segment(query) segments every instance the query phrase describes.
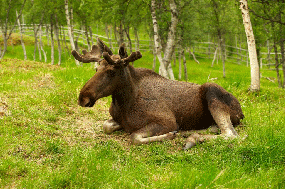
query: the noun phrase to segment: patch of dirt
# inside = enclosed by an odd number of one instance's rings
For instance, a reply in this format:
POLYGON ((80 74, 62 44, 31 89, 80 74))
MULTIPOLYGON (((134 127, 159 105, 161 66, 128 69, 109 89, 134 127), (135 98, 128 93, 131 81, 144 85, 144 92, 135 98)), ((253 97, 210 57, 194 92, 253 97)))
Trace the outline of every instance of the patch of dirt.
MULTIPOLYGON (((8 46, 21 45, 21 38, 20 34, 16 33, 12 33, 10 37, 7 42, 7 44, 8 46)), ((34 43, 34 38, 30 36, 26 35, 23 35, 23 39, 25 43, 25 45, 33 45, 34 43)), ((2 47, 4 43, 3 39, 3 36, 1 34, 0 39, 0 44, 2 47)))
POLYGON ((45 68, 49 68, 51 70, 58 70, 65 69, 57 65, 52 65, 48 63, 34 61, 28 60, 22 60, 14 58, 6 58, 1 60, 0 59, 1 67, 9 67, 10 72, 11 71, 16 71, 17 73, 20 69, 20 71, 25 71, 34 70, 38 68, 41 69, 45 68))
POLYGON ((7 101, 0 97, 0 119, 5 116, 7 116, 11 114, 9 110, 8 109, 9 106, 8 105, 7 101))
POLYGON ((37 82, 35 86, 39 87, 40 88, 53 88, 55 84, 54 81, 54 76, 50 73, 43 73, 43 76, 37 76, 34 78, 37 82))

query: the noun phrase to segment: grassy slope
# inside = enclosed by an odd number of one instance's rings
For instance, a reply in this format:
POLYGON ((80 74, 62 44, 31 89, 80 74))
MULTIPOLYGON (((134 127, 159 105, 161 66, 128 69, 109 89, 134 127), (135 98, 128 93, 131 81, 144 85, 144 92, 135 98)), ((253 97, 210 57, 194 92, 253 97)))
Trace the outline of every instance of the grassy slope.
MULTIPOLYGON (((4 116, 0 117, 0 188, 7 188, 285 188, 285 99, 284 90, 279 88, 273 83, 264 78, 261 79, 261 93, 249 93, 247 89, 250 83, 250 69, 244 66, 234 65, 227 62, 226 67, 227 77, 222 79, 222 69, 221 64, 210 67, 210 61, 202 59, 200 65, 187 58, 189 81, 201 84, 207 82, 208 78, 219 78, 214 81, 232 93, 240 100, 245 116, 242 126, 236 128, 241 136, 249 135, 245 140, 241 138, 230 141, 224 141, 219 139, 201 144, 186 152, 181 150, 185 140, 182 134, 172 141, 136 146, 129 144, 129 135, 123 132, 117 132, 111 135, 104 135, 101 126, 103 121, 109 118, 108 109, 110 102, 110 97, 99 100, 93 108, 82 108, 77 105, 77 97, 80 89, 83 85, 94 73, 91 64, 86 64, 82 67, 76 67, 67 55, 62 66, 54 66, 44 63, 14 59, 21 50, 21 46, 15 46, 7 52, 8 59, 0 61, 0 102, 8 104, 8 109, 4 116)), ((143 58, 135 62, 135 66, 151 68, 152 56, 143 51, 143 58)), ((262 76, 269 77, 275 77, 275 72, 262 70, 262 76)), ((178 65, 174 70, 177 77, 178 65)))

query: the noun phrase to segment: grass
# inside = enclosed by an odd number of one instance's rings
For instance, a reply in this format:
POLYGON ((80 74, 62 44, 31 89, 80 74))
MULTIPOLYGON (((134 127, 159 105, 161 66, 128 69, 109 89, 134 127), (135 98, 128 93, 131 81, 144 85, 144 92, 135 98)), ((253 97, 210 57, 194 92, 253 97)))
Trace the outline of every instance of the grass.
MULTIPOLYGON (((28 61, 23 61, 21 57, 16 59, 21 52, 21 46, 9 47, 6 58, 0 61, 0 105, 7 105, 5 112, 0 118, 0 188, 133 188, 187 188, 191 189, 196 188, 267 188, 285 188, 285 91, 264 77, 276 78, 275 71, 262 70, 261 91, 256 93, 250 93, 248 89, 250 82, 250 68, 245 66, 226 63, 226 78, 222 78, 222 67, 220 63, 211 67, 211 61, 201 59, 199 65, 187 56, 189 82, 203 84, 211 78, 217 78, 214 82, 218 83, 238 98, 241 103, 245 118, 242 125, 236 128, 241 137, 249 137, 226 141, 219 139, 200 144, 188 151, 182 151, 186 136, 179 134, 174 140, 137 146, 130 144, 129 135, 121 131, 106 136, 102 130, 102 124, 109 116, 108 110, 111 100, 109 96, 98 101, 93 108, 84 108, 77 106, 77 100, 80 89, 84 84, 94 73, 93 66, 85 63, 82 67, 77 67, 68 55, 61 66, 51 65, 47 63, 28 61)), ((142 52, 144 57, 134 63, 136 67, 152 68, 153 56, 147 52, 142 52)), ((178 76, 178 64, 174 69, 175 76, 178 76)), ((34 49, 32 45, 26 49, 34 49)))

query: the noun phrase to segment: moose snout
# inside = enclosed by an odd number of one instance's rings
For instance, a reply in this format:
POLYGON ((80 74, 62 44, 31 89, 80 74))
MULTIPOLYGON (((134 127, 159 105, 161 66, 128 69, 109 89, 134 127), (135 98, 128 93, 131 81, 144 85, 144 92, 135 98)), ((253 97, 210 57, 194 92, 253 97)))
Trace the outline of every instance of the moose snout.
POLYGON ((80 94, 78 101, 78 105, 82 107, 91 107, 95 104, 95 100, 94 102, 91 98, 87 97, 84 97, 80 94))
POLYGON ((90 99, 86 99, 83 101, 78 100, 78 105, 80 105, 82 107, 92 107, 94 105, 94 101, 93 103, 90 99))

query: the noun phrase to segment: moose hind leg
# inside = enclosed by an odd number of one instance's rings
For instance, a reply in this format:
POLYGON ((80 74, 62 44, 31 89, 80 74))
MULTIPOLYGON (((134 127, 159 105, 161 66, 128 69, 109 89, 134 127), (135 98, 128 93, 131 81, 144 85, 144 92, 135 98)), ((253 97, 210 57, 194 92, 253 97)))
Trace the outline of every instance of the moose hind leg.
POLYGON ((144 144, 157 141, 171 140, 175 138, 176 136, 176 128, 171 128, 173 127, 167 128, 160 126, 162 125, 156 124, 149 124, 149 125, 136 131, 131 134, 131 142, 134 144, 144 144), (159 133, 158 131, 159 129, 159 133))
POLYGON ((222 111, 217 110, 215 111, 211 111, 213 117, 218 126, 219 130, 220 128, 221 134, 219 135, 201 135, 197 133, 195 133, 188 137, 186 141, 186 146, 185 144, 184 150, 188 149, 194 146, 198 143, 204 142, 206 140, 214 139, 220 136, 224 138, 224 139, 235 138, 238 136, 238 135, 233 126, 231 122, 229 114, 222 111))
POLYGON ((207 93, 208 108, 213 118, 221 132, 221 134, 219 135, 201 135, 196 133, 187 138, 186 143, 185 150, 194 146, 199 142, 203 142, 203 141, 216 138, 220 136, 226 139, 232 138, 236 138, 238 135, 233 126, 230 115, 230 108, 226 103, 226 102, 221 101, 220 98, 216 98, 217 94, 210 91, 210 92, 207 93))
POLYGON ((103 125, 103 129, 104 133, 109 134, 110 134, 115 131, 120 130, 122 128, 117 122, 112 119, 108 119, 110 120, 106 120, 103 125))

